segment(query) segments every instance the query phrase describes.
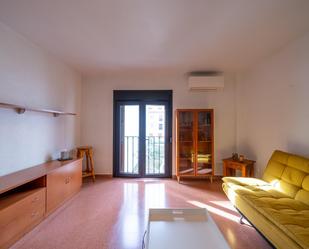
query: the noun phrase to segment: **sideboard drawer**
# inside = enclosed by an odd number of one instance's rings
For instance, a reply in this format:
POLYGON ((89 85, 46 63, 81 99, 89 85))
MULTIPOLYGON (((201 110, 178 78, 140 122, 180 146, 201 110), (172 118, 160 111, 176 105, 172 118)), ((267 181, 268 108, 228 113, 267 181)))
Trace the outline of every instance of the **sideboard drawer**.
POLYGON ((45 212, 45 200, 46 188, 39 188, 15 194, 11 197, 12 196, 5 197, 1 199, 0 214, 0 248, 6 248, 15 241, 22 236, 43 219, 45 212))
POLYGON ((47 214, 51 213, 55 209, 62 203, 69 198, 79 190, 82 184, 82 160, 76 161, 61 167, 49 173, 47 176, 46 185, 47 183, 47 201, 46 206, 47 214))

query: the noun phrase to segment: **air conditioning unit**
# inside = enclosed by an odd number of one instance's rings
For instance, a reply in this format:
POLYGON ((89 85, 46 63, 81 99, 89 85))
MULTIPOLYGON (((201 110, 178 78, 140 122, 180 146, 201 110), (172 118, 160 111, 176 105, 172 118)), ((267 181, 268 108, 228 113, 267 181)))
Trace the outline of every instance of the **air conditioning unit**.
POLYGON ((188 84, 189 90, 194 91, 216 91, 224 88, 224 76, 222 75, 190 75, 188 79, 188 84))

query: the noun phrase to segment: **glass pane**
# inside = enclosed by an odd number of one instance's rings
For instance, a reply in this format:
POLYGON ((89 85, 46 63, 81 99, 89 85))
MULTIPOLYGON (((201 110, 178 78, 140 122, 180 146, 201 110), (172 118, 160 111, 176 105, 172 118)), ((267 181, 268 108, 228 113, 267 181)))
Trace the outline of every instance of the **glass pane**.
POLYGON ((146 146, 146 156, 145 160, 146 166, 146 175, 161 174, 165 173, 165 105, 146 105, 146 142, 145 140, 146 146))
POLYGON ((212 145, 213 141, 211 140, 212 136, 211 131, 212 133, 211 124, 212 122, 211 117, 211 113, 209 112, 199 112, 198 115, 198 140, 197 144, 198 148, 197 149, 198 153, 197 158, 197 173, 200 174, 210 174, 212 171, 212 145))
POLYGON ((139 142, 139 105, 121 105, 120 108, 120 146, 119 150, 120 162, 120 172, 127 174, 139 174, 139 146, 138 148, 139 142))
POLYGON ((178 139, 179 143, 178 150, 179 170, 179 174, 182 175, 194 174, 194 147, 193 124, 193 113, 191 112, 180 112, 178 118, 178 139))

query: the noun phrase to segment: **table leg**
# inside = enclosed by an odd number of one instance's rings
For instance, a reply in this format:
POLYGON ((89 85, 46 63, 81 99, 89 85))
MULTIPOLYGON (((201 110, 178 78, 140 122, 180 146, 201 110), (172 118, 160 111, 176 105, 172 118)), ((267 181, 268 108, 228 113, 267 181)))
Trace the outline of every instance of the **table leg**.
POLYGON ((223 176, 227 176, 227 170, 226 163, 224 163, 223 166, 223 176))
POLYGON ((235 169, 231 168, 228 168, 228 175, 234 177, 235 175, 235 169))
POLYGON ((251 165, 250 176, 250 177, 254 177, 254 165, 251 165))
POLYGON ((246 177, 247 175, 247 167, 243 166, 242 169, 242 177, 246 177))

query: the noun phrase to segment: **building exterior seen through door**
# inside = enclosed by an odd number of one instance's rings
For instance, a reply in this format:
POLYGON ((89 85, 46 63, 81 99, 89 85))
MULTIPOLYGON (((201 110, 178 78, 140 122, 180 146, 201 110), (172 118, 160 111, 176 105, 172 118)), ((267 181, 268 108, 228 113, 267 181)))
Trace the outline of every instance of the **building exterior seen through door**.
POLYGON ((139 177, 171 177, 171 154, 172 110, 172 91, 114 91, 114 176, 139 177))

